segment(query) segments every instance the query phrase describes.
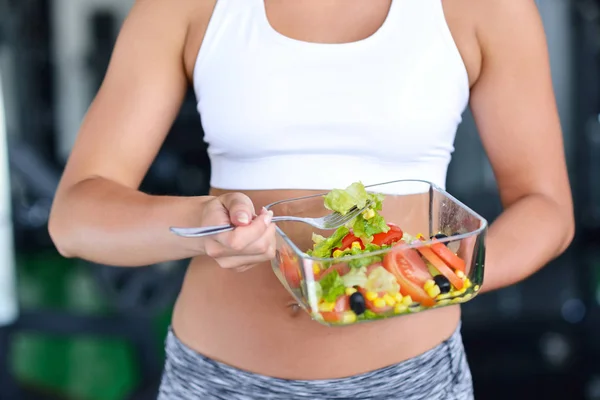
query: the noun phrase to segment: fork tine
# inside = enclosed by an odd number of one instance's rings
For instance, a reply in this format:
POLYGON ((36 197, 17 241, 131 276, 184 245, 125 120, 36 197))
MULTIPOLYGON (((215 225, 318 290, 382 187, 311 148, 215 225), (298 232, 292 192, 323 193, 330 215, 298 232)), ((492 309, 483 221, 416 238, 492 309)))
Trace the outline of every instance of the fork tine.
POLYGON ((337 213, 332 214, 326 218, 326 224, 330 226, 334 226, 341 225, 349 221, 355 217, 358 213, 359 209, 356 206, 352 208, 344 215, 337 213))
POLYGON ((336 212, 331 214, 327 217, 326 218, 328 223, 338 223, 346 219, 354 210, 355 209, 351 209, 349 212, 344 215, 341 214, 336 212))

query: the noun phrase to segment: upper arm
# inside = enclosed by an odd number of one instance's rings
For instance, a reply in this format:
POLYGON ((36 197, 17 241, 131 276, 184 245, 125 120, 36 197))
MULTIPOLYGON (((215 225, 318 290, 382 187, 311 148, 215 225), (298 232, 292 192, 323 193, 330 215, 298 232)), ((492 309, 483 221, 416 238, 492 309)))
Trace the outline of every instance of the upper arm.
POLYGON ((472 90, 471 107, 484 147, 492 165, 504 205, 508 206, 521 198, 531 194, 542 195, 555 202, 567 215, 572 212, 571 195, 566 166, 561 128, 553 90, 544 29, 534 0, 487 0, 479 2, 481 9, 477 32, 482 52, 482 68, 480 76, 472 90))
POLYGON ((184 13, 175 5, 181 2, 161 0, 137 0, 121 29, 105 78, 83 121, 64 173, 59 190, 59 194, 75 184, 92 177, 103 177, 127 186, 137 188, 161 146, 179 110, 187 88, 187 80, 182 56, 187 29, 184 13))

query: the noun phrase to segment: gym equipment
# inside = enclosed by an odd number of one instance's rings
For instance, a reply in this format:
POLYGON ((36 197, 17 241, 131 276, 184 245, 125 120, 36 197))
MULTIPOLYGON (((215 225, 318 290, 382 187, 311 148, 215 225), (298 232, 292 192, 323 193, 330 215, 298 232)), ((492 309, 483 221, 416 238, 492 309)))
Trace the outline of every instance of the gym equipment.
POLYGON ((93 264, 89 266, 105 294, 107 299, 119 312, 149 317, 155 315, 171 306, 179 293, 189 259, 178 261, 168 262, 140 268, 124 268, 93 264))
POLYGON ((11 209, 10 197, 11 189, 8 166, 8 142, 5 120, 3 87, 2 84, 3 79, 2 70, 0 70, 0 326, 6 326, 13 323, 16 319, 18 314, 17 299, 15 283, 15 267, 13 237, 12 232, 11 209))
POLYGON ((600 2, 596 0, 576 0, 574 4, 574 27, 577 33, 575 63, 577 67, 576 90, 580 95, 575 105, 578 136, 576 146, 577 164, 573 181, 578 229, 574 245, 578 246, 581 261, 579 266, 580 284, 586 295, 586 304, 590 307, 584 323, 584 332, 582 340, 587 349, 589 356, 583 366, 586 375, 590 377, 586 385, 586 400, 600 400, 600 364, 596 361, 600 355, 600 343, 597 338, 600 327, 600 80, 599 76, 600 68, 600 2))

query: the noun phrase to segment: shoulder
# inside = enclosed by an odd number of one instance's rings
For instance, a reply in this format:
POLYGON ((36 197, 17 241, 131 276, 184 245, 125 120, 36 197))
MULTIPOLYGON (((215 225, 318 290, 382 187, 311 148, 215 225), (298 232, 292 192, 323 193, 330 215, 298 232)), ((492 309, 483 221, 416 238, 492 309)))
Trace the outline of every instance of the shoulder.
POLYGON ((509 53, 518 54, 518 51, 511 51, 518 49, 528 48, 532 49, 545 47, 545 37, 543 24, 535 0, 470 0, 476 12, 475 17, 475 27, 478 40, 484 59, 496 56, 502 56, 509 53))
POLYGON ((180 55, 188 73, 194 60, 203 38, 217 0, 136 0, 122 28, 123 31, 133 31, 136 36, 144 36, 149 39, 151 38, 161 42, 167 42, 180 55))
POLYGON ((492 62, 498 65, 512 59, 518 58, 524 53, 532 52, 543 58, 546 50, 544 30, 538 9, 535 0, 443 0, 447 20, 468 70, 472 87, 479 81, 484 67, 492 62))

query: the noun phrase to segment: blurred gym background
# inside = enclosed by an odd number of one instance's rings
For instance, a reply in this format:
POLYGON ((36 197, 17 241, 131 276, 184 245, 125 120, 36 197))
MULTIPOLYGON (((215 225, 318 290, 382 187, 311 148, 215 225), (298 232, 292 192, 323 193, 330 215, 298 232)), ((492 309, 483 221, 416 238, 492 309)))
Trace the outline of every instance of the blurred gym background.
MULTIPOLYGON (((46 227, 50 204, 63 166, 83 116, 102 79, 118 30, 134 0, 0 0, 0 105, 0 399, 57 399, 84 400, 155 399, 163 361, 162 342, 169 322, 170 309, 179 287, 186 262, 155 265, 137 269, 120 269, 60 258, 50 242, 46 227)), ((600 45, 600 3, 596 0, 544 0, 538 2, 547 31, 555 89, 560 110, 577 213, 577 236, 569 251, 532 278, 513 287, 483 296, 464 306, 464 338, 473 372, 478 400, 509 399, 600 400, 600 83, 598 77, 600 45)), ((196 195, 207 192, 210 169, 193 95, 190 91, 172 131, 141 188, 154 193, 196 195)), ((456 141, 456 151, 449 174, 448 189, 491 221, 501 210, 492 172, 484 155, 472 119, 467 111, 456 141)))

